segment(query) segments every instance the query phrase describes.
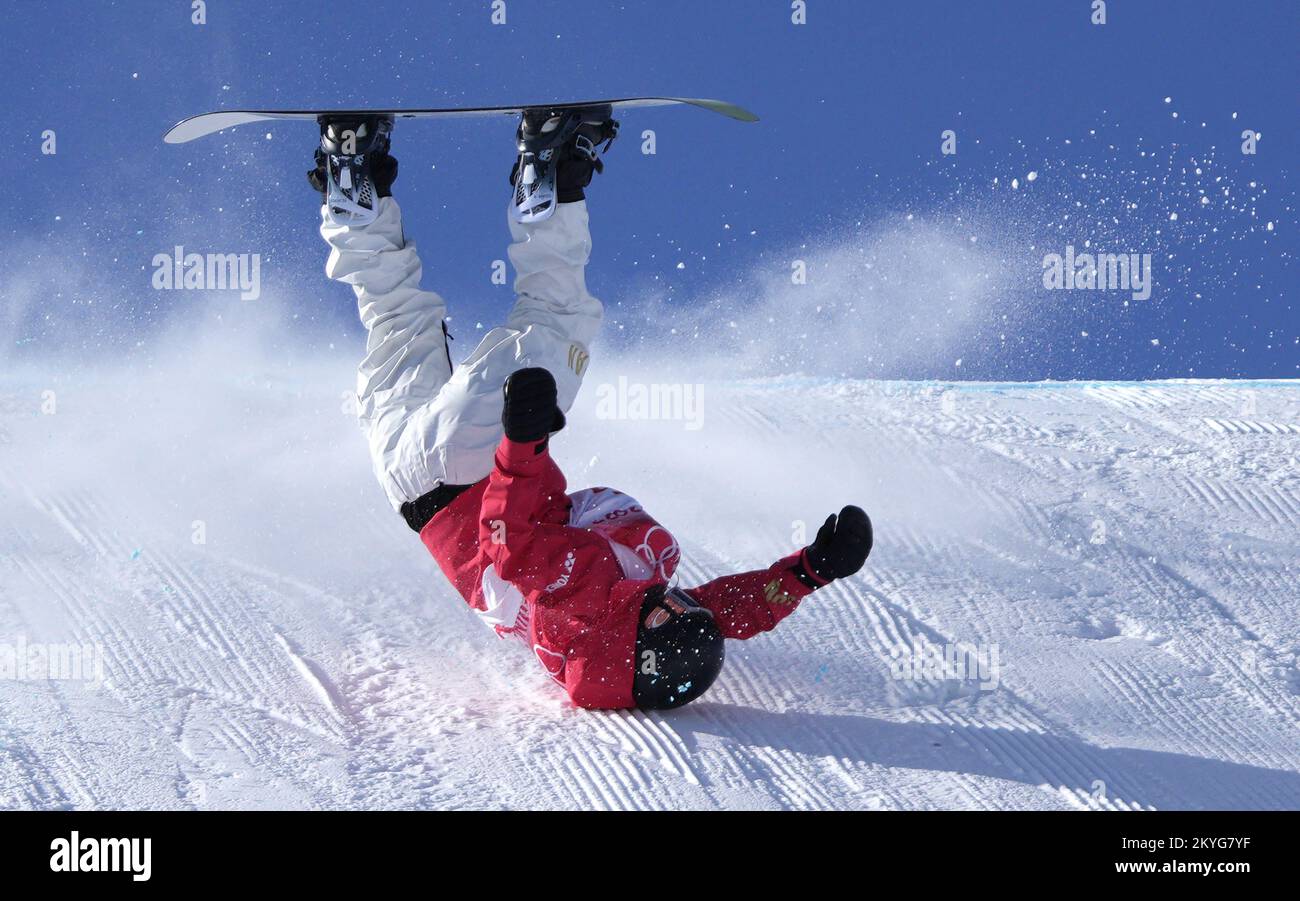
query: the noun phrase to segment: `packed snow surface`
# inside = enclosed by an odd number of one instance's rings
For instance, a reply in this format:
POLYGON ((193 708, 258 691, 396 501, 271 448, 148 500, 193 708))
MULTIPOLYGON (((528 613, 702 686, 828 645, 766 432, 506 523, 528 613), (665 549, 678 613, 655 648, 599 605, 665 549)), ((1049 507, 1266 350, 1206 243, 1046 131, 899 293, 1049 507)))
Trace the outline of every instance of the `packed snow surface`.
POLYGON ((684 544, 683 585, 770 562, 810 537, 825 514, 854 501, 873 514, 878 542, 865 571, 811 597, 773 633, 729 645, 726 669, 706 698, 668 715, 573 709, 521 646, 497 640, 467 609, 375 485, 348 405, 349 364, 341 349, 312 361, 265 363, 194 351, 169 364, 7 369, 0 390, 0 669, 0 808, 1300 808, 1300 468, 1300 382, 937 384, 799 378, 706 380, 690 419, 600 418, 598 388, 681 377, 598 361, 554 450, 573 487, 608 484, 637 496, 684 544), (94 647, 103 678, 67 679, 14 669, 18 649, 75 647, 94 647), (970 666, 963 671, 920 665, 946 650, 970 666))

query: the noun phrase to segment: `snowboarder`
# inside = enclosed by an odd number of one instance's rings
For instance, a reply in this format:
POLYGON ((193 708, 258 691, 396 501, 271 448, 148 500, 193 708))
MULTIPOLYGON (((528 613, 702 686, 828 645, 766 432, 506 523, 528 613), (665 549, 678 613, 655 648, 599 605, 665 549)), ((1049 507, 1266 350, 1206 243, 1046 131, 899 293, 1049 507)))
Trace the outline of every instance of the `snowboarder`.
POLYGON ((520 639, 577 706, 592 708, 672 708, 696 699, 710 687, 723 665, 725 639, 745 639, 776 626, 813 590, 859 571, 871 550, 872 532, 868 515, 853 505, 827 517, 812 544, 760 570, 728 575, 686 590, 670 584, 680 555, 677 541, 632 496, 601 486, 566 494, 566 481, 547 450, 577 395, 602 317, 602 304, 586 290, 584 271, 591 250, 585 191, 618 129, 609 107, 525 111, 517 132, 508 254, 516 272, 516 300, 503 326, 490 330, 459 368, 450 361, 444 299, 420 287, 421 261, 403 233, 399 206, 390 194, 398 163, 388 151, 391 120, 376 116, 324 121, 317 165, 308 178, 324 199, 320 232, 330 247, 327 276, 353 287, 368 339, 358 378, 359 417, 369 442, 375 472, 391 503, 417 533, 454 587, 499 636, 520 639))

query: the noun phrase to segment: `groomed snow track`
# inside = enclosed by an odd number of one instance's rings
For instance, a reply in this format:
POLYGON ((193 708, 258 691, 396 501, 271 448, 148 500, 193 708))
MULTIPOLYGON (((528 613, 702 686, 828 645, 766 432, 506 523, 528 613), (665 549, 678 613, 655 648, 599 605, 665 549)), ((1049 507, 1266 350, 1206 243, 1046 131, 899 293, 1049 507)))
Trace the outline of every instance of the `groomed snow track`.
POLYGON ((729 646, 728 666, 707 698, 673 714, 595 713, 572 709, 520 648, 498 641, 467 612, 369 478, 362 442, 338 403, 347 375, 323 370, 228 381, 188 399, 113 378, 44 384, 38 376, 9 375, 0 391, 0 648, 92 646, 103 652, 104 682, 0 677, 0 807, 9 808, 1015 808, 1300 808, 1300 382, 933 384, 786 379, 705 383, 699 429, 678 421, 600 421, 589 390, 554 445, 573 485, 612 484, 637 496, 684 541, 683 585, 774 560, 842 501, 863 504, 875 518, 878 544, 864 573, 817 594, 773 634, 729 646), (992 671, 936 681, 893 677, 919 645, 976 647, 998 655, 992 671), (40 413, 45 387, 59 397, 55 415, 40 413))

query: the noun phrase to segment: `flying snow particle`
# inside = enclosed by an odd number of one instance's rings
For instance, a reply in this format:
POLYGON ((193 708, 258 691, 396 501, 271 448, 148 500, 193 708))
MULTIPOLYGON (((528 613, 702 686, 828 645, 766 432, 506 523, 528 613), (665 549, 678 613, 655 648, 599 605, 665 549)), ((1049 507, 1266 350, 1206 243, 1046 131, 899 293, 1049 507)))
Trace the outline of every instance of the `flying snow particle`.
POLYGON ((686 267, 684 262, 678 262, 676 265, 676 269, 680 270, 684 270, 686 267))
POLYGON ((1178 214, 1175 212, 1171 212, 1168 217, 1169 221, 1178 221, 1178 214))
POLYGON ((1019 181, 1020 180, 1013 178, 1011 182, 1011 186, 1013 190, 1018 190, 1019 185, 1019 181))
POLYGON ((1266 230, 1270 232, 1274 230, 1274 222, 1270 221, 1266 223, 1266 230))
POLYGON ((1031 171, 1026 174, 1026 179, 1028 182, 1032 182, 1036 180, 1039 174, 1035 171, 1031 171))

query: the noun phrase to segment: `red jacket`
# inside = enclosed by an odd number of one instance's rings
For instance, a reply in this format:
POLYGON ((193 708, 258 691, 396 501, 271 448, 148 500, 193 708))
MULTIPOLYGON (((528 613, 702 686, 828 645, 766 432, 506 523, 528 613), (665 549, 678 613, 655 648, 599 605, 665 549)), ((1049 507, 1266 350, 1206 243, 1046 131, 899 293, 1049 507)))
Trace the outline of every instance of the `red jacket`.
MULTIPOLYGON (((680 557, 677 541, 630 496, 609 488, 593 488, 567 495, 565 478, 551 458, 545 442, 517 443, 504 438, 496 451, 494 470, 488 477, 460 494, 425 525, 419 536, 457 590, 501 637, 512 636, 522 640, 577 705, 590 708, 633 708, 632 689, 638 620, 646 588, 670 580, 680 557)), ((790 555, 766 569, 725 576, 686 591, 712 613, 724 637, 744 639, 774 627, 811 591, 793 573, 800 554, 790 555)))

